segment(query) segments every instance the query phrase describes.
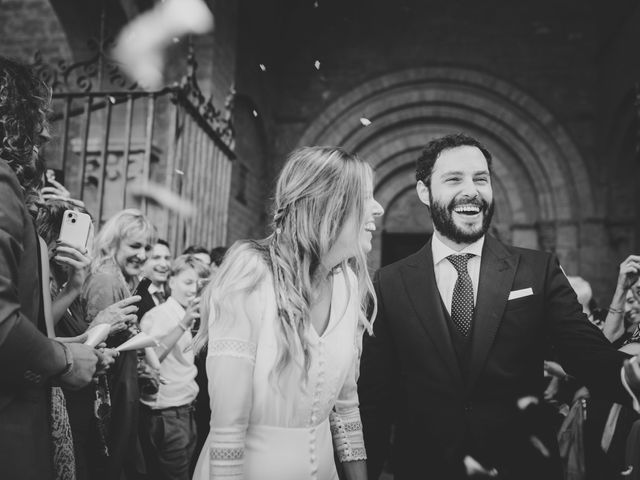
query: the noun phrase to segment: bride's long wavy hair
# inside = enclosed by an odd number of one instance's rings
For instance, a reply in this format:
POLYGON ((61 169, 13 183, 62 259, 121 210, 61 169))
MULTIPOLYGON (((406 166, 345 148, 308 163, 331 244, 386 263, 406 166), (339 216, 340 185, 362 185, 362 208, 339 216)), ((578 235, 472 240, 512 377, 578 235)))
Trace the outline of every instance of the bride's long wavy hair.
MULTIPOLYGON (((320 276, 330 274, 321 263, 335 243, 348 217, 353 213, 360 232, 366 223, 365 207, 372 193, 373 171, 367 163, 339 148, 333 147, 304 147, 291 153, 278 177, 273 208, 273 233, 261 242, 245 243, 232 247, 209 289, 219 290, 212 295, 219 299, 228 298, 229 288, 242 286, 242 290, 252 291, 263 276, 262 272, 251 273, 244 265, 234 265, 239 259, 240 250, 252 249, 259 254, 252 257, 262 259, 270 271, 273 280, 279 327, 277 331, 278 353, 271 379, 277 381, 285 370, 298 363, 302 353, 303 363, 300 367, 306 381, 310 363, 309 339, 310 317, 310 306, 314 298, 314 287, 320 276), (246 281, 232 281, 227 288, 224 278, 230 270, 244 270, 245 274, 235 272, 246 281), (253 277, 255 281, 247 281, 246 275, 253 277)), ((349 295, 358 295, 360 307, 359 315, 362 326, 371 333, 372 321, 376 312, 375 295, 366 262, 366 256, 358 241, 354 239, 355 255, 338 266, 345 272, 352 269, 358 280, 358 292, 349 291, 349 295)), ((207 322, 203 322, 194 346, 199 350, 206 344, 207 322)), ((214 302, 206 308, 218 309, 214 302)))

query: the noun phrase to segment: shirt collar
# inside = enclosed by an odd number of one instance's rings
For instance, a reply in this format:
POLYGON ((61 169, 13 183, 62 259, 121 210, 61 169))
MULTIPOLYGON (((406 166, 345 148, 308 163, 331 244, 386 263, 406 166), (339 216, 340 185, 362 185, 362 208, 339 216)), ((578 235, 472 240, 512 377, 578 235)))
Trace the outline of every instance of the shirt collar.
POLYGON ((484 234, 480 239, 469 245, 460 251, 455 251, 443 243, 434 232, 432 236, 432 253, 434 266, 436 265, 450 255, 459 255, 469 253, 481 258, 485 238, 484 234))
POLYGON ((168 297, 164 304, 166 308, 170 308, 172 309, 181 316, 185 315, 186 310, 171 296, 169 297, 168 297))
POLYGON ((154 283, 150 283, 147 290, 152 295, 157 292, 162 291, 163 295, 164 293, 164 292, 161 288, 157 287, 154 283))

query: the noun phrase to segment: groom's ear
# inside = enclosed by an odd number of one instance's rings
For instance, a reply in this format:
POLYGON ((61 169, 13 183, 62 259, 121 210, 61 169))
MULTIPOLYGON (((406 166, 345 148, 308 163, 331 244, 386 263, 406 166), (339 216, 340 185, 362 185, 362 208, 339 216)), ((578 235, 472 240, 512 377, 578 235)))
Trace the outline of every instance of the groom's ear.
POLYGON ((423 181, 418 181, 416 185, 416 190, 419 198, 422 203, 430 207, 429 187, 426 186, 423 181))

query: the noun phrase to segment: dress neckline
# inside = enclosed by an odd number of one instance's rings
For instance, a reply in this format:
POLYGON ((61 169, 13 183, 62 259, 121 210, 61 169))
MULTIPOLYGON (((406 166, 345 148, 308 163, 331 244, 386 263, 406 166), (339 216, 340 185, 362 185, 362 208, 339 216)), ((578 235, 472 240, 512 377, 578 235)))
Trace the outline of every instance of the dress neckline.
POLYGON ((338 293, 340 287, 344 292, 346 285, 344 281, 340 282, 338 278, 344 278, 342 270, 340 269, 333 272, 329 317, 329 321, 321 334, 318 332, 311 322, 309 322, 309 327, 312 337, 317 340, 320 340, 324 338, 342 318, 346 312, 347 306, 344 297, 340 300, 338 293))

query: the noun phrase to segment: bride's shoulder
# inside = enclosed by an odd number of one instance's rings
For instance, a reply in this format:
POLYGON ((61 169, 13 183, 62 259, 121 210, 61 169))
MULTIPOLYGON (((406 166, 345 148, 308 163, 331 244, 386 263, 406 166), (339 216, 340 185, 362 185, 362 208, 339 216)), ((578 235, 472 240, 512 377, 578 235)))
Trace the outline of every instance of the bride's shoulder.
POLYGON ((224 277, 239 277, 246 276, 261 277, 267 274, 269 270, 269 252, 267 246, 257 241, 251 240, 241 240, 234 243, 225 256, 217 275, 224 277))

